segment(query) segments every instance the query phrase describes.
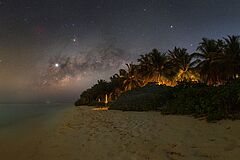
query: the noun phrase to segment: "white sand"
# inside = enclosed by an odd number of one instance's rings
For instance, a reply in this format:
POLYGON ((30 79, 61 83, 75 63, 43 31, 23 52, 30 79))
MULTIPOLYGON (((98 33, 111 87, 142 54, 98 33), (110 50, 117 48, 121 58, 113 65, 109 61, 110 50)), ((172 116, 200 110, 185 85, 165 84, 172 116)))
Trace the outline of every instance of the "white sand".
POLYGON ((157 112, 132 112, 110 111, 94 111, 87 107, 78 107, 66 113, 63 123, 56 132, 41 144, 38 151, 32 159, 51 160, 179 160, 183 159, 196 160, 240 160, 240 121, 222 121, 215 123, 208 123, 204 120, 198 120, 190 117, 180 116, 164 116, 157 112))

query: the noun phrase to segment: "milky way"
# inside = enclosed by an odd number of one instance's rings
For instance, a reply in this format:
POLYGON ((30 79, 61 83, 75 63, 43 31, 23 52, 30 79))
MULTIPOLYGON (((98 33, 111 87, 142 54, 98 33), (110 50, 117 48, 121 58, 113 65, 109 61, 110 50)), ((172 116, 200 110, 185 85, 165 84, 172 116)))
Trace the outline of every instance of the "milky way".
POLYGON ((137 56, 148 52, 154 48, 158 48, 162 51, 166 51, 176 46, 185 47, 191 52, 195 51, 198 44, 202 37, 219 38, 233 34, 238 35, 240 26, 239 16, 240 0, 203 0, 199 1, 187 0, 0 0, 0 102, 9 100, 14 101, 14 99, 32 99, 42 101, 52 100, 56 101, 61 100, 72 101, 76 99, 83 90, 91 86, 100 78, 107 79, 121 68, 125 66, 125 63, 136 61, 137 56))
POLYGON ((86 77, 90 77, 92 76, 99 77, 98 75, 102 73, 106 72, 110 74, 112 72, 116 72, 127 63, 129 62, 128 56, 127 56, 126 52, 121 49, 115 48, 114 45, 108 45, 110 44, 104 46, 98 47, 89 51, 84 53, 80 53, 70 56, 64 54, 62 55, 57 55, 49 59, 49 67, 42 73, 41 78, 40 85, 41 87, 46 86, 52 85, 61 86, 67 85, 71 81, 81 80, 86 77))

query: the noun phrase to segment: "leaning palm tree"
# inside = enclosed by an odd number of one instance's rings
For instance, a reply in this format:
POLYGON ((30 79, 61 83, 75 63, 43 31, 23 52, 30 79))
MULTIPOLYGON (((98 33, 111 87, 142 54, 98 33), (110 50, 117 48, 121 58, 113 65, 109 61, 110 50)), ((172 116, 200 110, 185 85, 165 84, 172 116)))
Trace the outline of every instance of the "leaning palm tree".
POLYGON ((220 60, 223 54, 223 45, 224 45, 223 41, 220 40, 216 41, 217 40, 203 38, 202 40, 203 41, 199 43, 199 47, 197 49, 198 53, 194 53, 193 56, 197 58, 200 62, 199 63, 196 67, 200 75, 200 78, 205 82, 209 84, 223 83, 222 82, 222 78, 221 72, 222 72, 220 60))
POLYGON ((120 76, 123 80, 123 87, 125 91, 132 90, 138 87, 142 86, 142 80, 140 78, 138 71, 138 66, 133 64, 126 64, 127 68, 127 70, 122 69, 118 72, 120 72, 120 76))
POLYGON ((168 83, 171 76, 172 72, 170 69, 170 66, 167 64, 168 60, 166 54, 164 53, 159 52, 157 49, 153 49, 150 53, 143 55, 142 54, 140 59, 138 59, 138 60, 140 68, 140 72, 144 79, 147 79, 148 82, 155 82, 159 84, 166 84, 168 83))
POLYGON ((175 81, 186 81, 184 80, 191 81, 198 81, 198 76, 196 72, 194 72, 193 67, 197 66, 196 65, 199 61, 193 59, 194 55, 190 55, 187 51, 187 49, 183 48, 179 48, 175 47, 171 52, 169 49, 169 53, 168 55, 169 59, 169 63, 173 66, 175 70, 174 70, 176 74, 175 79, 175 81))

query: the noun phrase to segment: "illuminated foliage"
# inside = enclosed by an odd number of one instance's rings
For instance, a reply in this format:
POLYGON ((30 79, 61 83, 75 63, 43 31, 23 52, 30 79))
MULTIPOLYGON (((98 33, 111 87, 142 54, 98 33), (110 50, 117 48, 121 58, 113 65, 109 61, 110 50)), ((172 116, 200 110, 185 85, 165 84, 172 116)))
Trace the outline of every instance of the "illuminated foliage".
POLYGON ((239 78, 240 72, 240 44, 238 36, 229 36, 222 40, 218 40, 203 38, 198 47, 196 53, 191 54, 187 52, 187 49, 175 47, 173 50, 169 50, 168 53, 161 52, 156 49, 154 49, 149 53, 140 56, 137 64, 127 64, 127 69, 120 69, 118 74, 113 75, 110 79, 112 81, 108 82, 102 80, 100 81, 90 89, 83 92, 78 102, 84 101, 84 103, 76 103, 79 104, 90 104, 97 101, 104 102, 104 97, 108 97, 107 101, 115 100, 123 93, 130 90, 134 90, 137 88, 142 87, 150 83, 154 83, 158 85, 174 86, 181 82, 193 82, 197 83, 202 82, 209 85, 222 85, 234 81, 239 78))

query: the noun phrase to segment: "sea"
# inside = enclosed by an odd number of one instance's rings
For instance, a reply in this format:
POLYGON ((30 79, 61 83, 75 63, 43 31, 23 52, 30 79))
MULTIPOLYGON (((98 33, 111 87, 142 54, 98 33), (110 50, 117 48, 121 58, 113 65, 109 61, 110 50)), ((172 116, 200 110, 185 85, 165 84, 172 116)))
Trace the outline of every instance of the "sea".
POLYGON ((55 132, 57 127, 61 121, 66 110, 71 109, 71 107, 75 107, 71 104, 0 104, 0 159, 4 158, 5 160, 12 159, 25 159, 26 152, 32 155, 32 149, 38 147, 42 140, 51 135, 51 133, 55 132), (19 158, 22 156, 23 158, 19 158))
POLYGON ((71 104, 0 104, 0 131, 5 129, 9 127, 12 127, 25 124, 30 122, 34 119, 38 118, 44 120, 42 121, 46 121, 50 119, 55 115, 65 109, 72 106, 71 104))

